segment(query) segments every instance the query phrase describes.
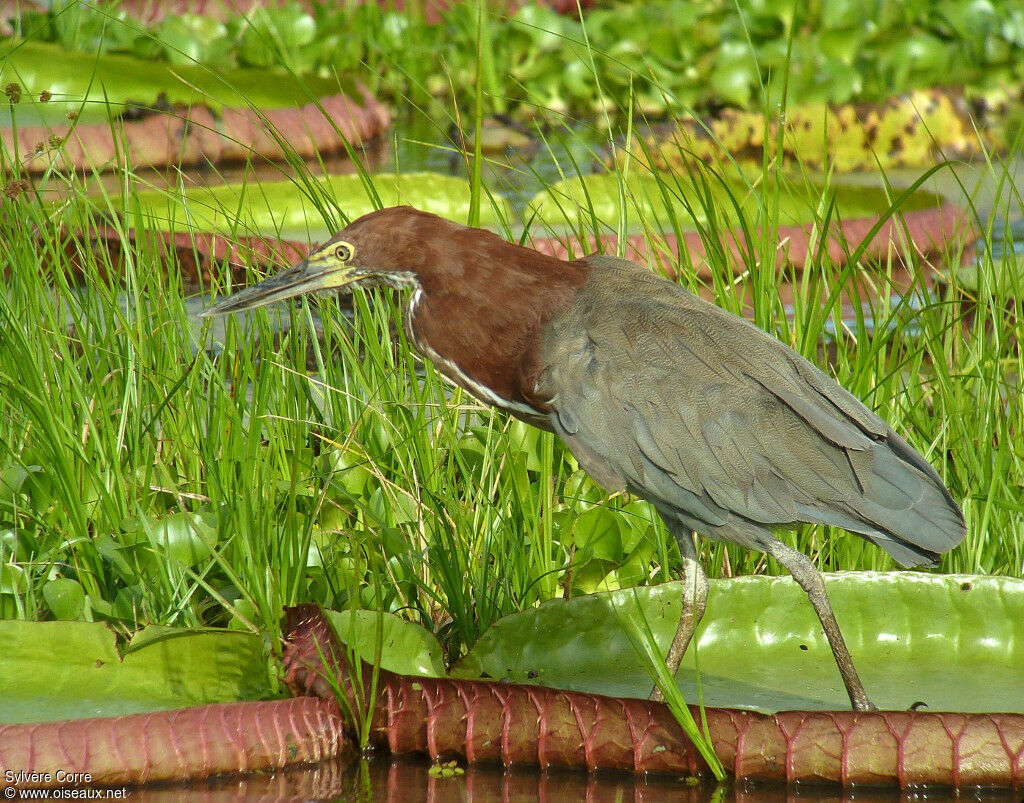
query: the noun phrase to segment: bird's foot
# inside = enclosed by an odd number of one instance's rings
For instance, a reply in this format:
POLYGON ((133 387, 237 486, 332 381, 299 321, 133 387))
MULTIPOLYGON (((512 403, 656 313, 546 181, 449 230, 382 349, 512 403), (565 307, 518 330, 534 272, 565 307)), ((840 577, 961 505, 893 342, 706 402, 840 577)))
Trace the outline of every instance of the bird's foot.
POLYGON ((856 712, 868 712, 877 711, 880 709, 865 695, 857 697, 858 699, 851 699, 853 710, 856 712))

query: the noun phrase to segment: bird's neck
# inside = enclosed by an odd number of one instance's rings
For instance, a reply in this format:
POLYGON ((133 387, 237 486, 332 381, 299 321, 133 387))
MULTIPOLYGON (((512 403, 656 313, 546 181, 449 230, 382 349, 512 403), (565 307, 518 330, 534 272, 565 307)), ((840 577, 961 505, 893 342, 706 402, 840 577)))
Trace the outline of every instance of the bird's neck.
POLYGON ((482 401, 529 420, 544 412, 543 400, 536 399, 532 393, 537 371, 536 354, 543 326, 555 313, 569 303, 590 272, 585 263, 569 263, 501 241, 501 247, 477 259, 463 259, 461 274, 439 276, 426 271, 418 274, 418 282, 409 299, 404 320, 407 336, 422 355, 433 362, 446 377, 482 401))
POLYGON ((425 312, 425 297, 422 288, 417 288, 409 297, 403 320, 406 336, 424 358, 430 360, 446 378, 469 392, 479 400, 515 414, 530 416, 535 412, 532 407, 518 398, 513 384, 508 384, 498 377, 492 376, 479 370, 480 360, 464 352, 458 356, 449 349, 450 343, 439 343, 435 335, 428 338, 420 334, 424 327, 423 322, 429 317, 420 314, 425 312))

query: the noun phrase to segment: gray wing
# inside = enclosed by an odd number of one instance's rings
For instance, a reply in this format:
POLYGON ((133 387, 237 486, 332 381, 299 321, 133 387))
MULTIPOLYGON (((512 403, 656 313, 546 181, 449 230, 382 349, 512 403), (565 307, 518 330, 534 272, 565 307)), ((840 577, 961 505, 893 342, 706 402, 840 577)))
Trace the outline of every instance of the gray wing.
POLYGON ((593 273, 571 307, 549 324, 543 342, 538 391, 550 398, 553 427, 596 481, 612 489, 625 487, 652 502, 664 514, 708 536, 759 548, 773 528, 800 522, 831 524, 859 533, 883 547, 902 565, 929 563, 964 538, 963 516, 933 468, 885 423, 823 372, 753 325, 706 302, 633 263, 607 257, 592 257, 593 273))

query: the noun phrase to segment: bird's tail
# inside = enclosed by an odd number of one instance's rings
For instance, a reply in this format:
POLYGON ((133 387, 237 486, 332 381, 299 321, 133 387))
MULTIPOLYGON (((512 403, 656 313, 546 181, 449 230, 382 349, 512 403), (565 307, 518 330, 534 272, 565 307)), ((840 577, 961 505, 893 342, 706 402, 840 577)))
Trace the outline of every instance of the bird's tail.
POLYGON ((848 502, 849 518, 837 512, 832 522, 818 510, 818 517, 829 523, 859 533, 887 551, 902 566, 935 566, 941 554, 957 546, 967 534, 962 512, 934 468, 899 436, 890 431, 887 440, 876 445, 872 451, 872 469, 869 475, 861 478, 864 493, 848 502))

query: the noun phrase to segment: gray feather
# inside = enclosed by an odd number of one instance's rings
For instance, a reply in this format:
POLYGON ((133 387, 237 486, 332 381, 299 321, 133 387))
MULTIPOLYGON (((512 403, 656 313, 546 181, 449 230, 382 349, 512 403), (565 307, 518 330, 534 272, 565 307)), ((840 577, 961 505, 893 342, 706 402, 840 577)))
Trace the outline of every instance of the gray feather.
POLYGON ((537 388, 554 388, 552 424, 588 472, 604 485, 626 487, 652 502, 665 516, 710 536, 760 549, 774 528, 805 522, 828 524, 854 531, 886 549, 900 564, 929 563, 962 540, 965 530, 962 515, 933 468, 876 415, 819 369, 755 326, 708 303, 633 263, 609 257, 591 257, 592 274, 571 305, 547 325, 541 351, 542 373, 537 388))

